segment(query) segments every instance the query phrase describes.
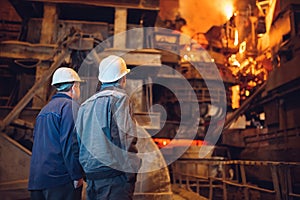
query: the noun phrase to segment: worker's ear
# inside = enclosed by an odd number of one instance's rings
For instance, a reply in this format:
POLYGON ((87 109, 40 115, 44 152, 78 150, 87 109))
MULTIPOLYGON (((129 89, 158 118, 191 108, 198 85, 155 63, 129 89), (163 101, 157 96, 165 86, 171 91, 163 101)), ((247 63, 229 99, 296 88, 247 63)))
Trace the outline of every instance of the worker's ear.
POLYGON ((126 75, 124 76, 120 79, 119 85, 120 84, 122 88, 125 88, 126 84, 126 75))
POLYGON ((80 83, 79 82, 75 82, 72 86, 70 91, 72 96, 72 98, 75 98, 73 99, 78 100, 80 97, 80 83))
POLYGON ((73 99, 75 92, 75 82, 70 89, 69 92, 70 93, 71 93, 73 99))
POLYGON ((71 92, 74 93, 76 88, 74 87, 76 87, 75 84, 77 83, 74 83, 71 88, 71 92))
POLYGON ((75 91, 75 84, 74 82, 72 86, 69 91, 72 95, 73 95, 75 91))

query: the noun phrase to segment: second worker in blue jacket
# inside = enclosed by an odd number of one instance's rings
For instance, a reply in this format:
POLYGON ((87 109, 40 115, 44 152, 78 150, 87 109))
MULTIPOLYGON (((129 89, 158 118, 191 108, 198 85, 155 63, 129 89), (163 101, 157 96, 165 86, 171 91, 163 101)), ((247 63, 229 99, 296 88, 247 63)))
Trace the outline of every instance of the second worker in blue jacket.
POLYGON ((78 100, 80 96, 80 85, 81 79, 73 69, 62 67, 55 71, 53 76, 52 83, 56 88, 58 92, 54 95, 50 101, 41 111, 37 117, 34 129, 34 141, 33 145, 30 169, 29 184, 28 188, 31 192, 31 200, 77 200, 81 199, 82 185, 83 181, 82 176, 82 169, 78 160, 78 147, 76 130, 74 121, 76 117, 79 105, 75 100, 78 100))

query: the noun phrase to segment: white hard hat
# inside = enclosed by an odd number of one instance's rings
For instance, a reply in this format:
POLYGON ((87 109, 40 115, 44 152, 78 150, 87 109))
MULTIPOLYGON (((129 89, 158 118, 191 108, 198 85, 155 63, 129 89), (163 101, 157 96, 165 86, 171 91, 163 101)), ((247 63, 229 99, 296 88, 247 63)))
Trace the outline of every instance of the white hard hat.
POLYGON ((118 80, 131 71, 130 70, 129 68, 128 70, 125 62, 121 57, 113 55, 110 55, 102 60, 99 65, 99 72, 98 79, 103 83, 105 83, 114 82, 118 80))
POLYGON ((83 82, 80 78, 76 71, 75 72, 72 68, 62 67, 60 68, 59 68, 54 72, 51 85, 59 84, 59 83, 76 82, 83 82))

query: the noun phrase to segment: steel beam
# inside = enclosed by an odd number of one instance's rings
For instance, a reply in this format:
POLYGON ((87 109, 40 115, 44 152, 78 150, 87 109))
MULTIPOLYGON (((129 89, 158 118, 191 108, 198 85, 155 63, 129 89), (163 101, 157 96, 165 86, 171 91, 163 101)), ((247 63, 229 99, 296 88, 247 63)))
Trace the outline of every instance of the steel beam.
POLYGON ((28 59, 47 60, 51 60, 52 58, 53 53, 57 47, 57 45, 53 44, 32 44, 27 42, 15 41, 5 41, 0 43, 0 57, 4 58, 19 59, 28 59))
MULTIPOLYGON (((134 9, 153 10, 159 11, 159 1, 155 0, 156 1, 149 1, 149 3, 145 4, 145 1, 141 0, 139 2, 130 0, 124 3, 124 1, 120 3, 120 1, 116 0, 115 1, 111 0, 110 1, 100 0, 94 1, 96 0, 84 0, 86 1, 78 0, 30 0, 30 2, 42 2, 47 3, 66 4, 74 4, 85 5, 94 6, 113 7, 125 8, 134 9)), ((25 0, 27 1, 29 0, 25 0)))
POLYGON ((20 113, 30 101, 34 96, 37 93, 38 89, 42 87, 44 83, 46 83, 50 78, 54 72, 63 62, 70 54, 69 50, 64 49, 60 55, 59 55, 55 61, 50 67, 49 69, 45 71, 42 77, 38 80, 35 83, 32 87, 13 109, 4 119, 1 123, 0 126, 0 130, 4 130, 6 126, 7 126, 18 117, 20 113))

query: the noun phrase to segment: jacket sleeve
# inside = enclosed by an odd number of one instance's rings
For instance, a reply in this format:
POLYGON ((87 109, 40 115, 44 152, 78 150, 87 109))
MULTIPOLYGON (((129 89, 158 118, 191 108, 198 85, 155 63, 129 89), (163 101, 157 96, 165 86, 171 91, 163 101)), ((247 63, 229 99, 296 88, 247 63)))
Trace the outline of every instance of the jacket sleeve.
POLYGON ((131 153, 128 153, 128 161, 132 164, 130 164, 135 170, 139 170, 141 161, 140 159, 137 155, 138 151, 136 146, 137 140, 137 133, 136 122, 133 116, 133 112, 131 104, 128 96, 124 95, 122 98, 118 99, 118 100, 115 105, 115 110, 114 108, 113 116, 116 122, 118 127, 120 140, 123 151, 124 150, 131 153))
POLYGON ((74 103, 69 103, 71 104, 67 104, 63 107, 60 128, 60 142, 65 165, 70 175, 72 180, 77 180, 81 178, 82 178, 82 169, 80 165, 78 157, 79 157, 79 149, 78 145, 76 129, 74 123, 75 119, 77 115, 78 107, 78 105, 74 103))

